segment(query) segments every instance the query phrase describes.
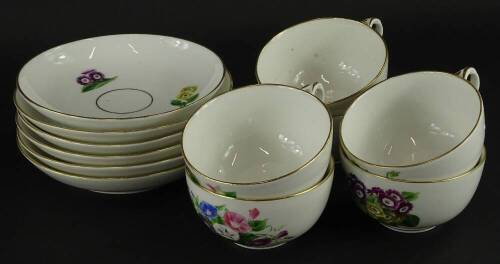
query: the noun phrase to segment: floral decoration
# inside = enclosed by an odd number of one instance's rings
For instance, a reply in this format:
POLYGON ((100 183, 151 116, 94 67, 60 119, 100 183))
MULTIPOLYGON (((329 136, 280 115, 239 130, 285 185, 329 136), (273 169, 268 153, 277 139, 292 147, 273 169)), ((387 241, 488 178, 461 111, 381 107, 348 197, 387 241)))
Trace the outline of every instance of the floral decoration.
POLYGON ((82 89, 82 93, 94 90, 103 86, 116 79, 118 77, 117 76, 109 78, 106 78, 104 74, 94 69, 90 69, 85 71, 81 73, 81 75, 76 78, 77 83, 83 86, 82 89))
MULTIPOLYGON (((225 191, 221 190, 220 186, 215 185, 207 183, 205 183, 203 187, 205 187, 206 188, 212 192, 225 196, 235 198, 237 197, 237 193, 233 191, 225 191)), ((187 172, 186 170, 186 174, 191 180, 192 181, 198 185, 202 186, 202 185, 194 175, 188 170, 187 172)))
POLYGON ((182 107, 186 106, 189 103, 195 100, 198 96, 199 95, 197 91, 199 87, 195 86, 188 86, 181 89, 175 99, 171 100, 171 105, 182 107))
POLYGON ((252 247, 269 247, 283 243, 293 238, 283 226, 277 227, 273 227, 267 224, 268 219, 259 218, 260 212, 258 208, 252 208, 244 215, 238 212, 233 211, 229 209, 224 205, 213 205, 205 201, 200 201, 197 195, 191 194, 191 198, 194 206, 198 214, 206 225, 214 232, 225 238, 233 241, 239 244, 252 247))
POLYGON ((420 221, 419 217, 410 213, 414 207, 411 202, 417 200, 419 193, 406 191, 400 192, 396 190, 390 189, 385 190, 379 187, 373 187, 368 189, 355 175, 351 174, 348 178, 348 184, 358 207, 373 218, 385 224, 396 226, 413 227, 417 226, 420 221))

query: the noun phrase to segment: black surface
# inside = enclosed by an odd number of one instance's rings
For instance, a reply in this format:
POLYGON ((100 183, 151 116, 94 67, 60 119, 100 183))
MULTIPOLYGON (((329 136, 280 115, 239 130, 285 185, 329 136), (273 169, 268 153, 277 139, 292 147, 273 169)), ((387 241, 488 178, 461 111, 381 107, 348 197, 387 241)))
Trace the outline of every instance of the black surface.
POLYGON ((0 8, 0 50, 2 102, 2 164, 0 199, 0 263, 171 263, 175 260, 190 263, 222 262, 242 263, 500 263, 500 226, 498 158, 498 99, 500 95, 499 69, 500 1, 442 1, 434 0, 408 1, 274 1, 162 1, 3 1, 0 8), (66 186, 45 176, 20 155, 15 146, 14 108, 11 101, 17 71, 31 57, 53 46, 87 37, 120 33, 151 33, 175 36, 191 40, 206 46, 220 55, 233 75, 236 86, 255 83, 254 69, 259 49, 274 35, 289 26, 313 18, 328 16, 362 19, 373 15, 383 20, 385 37, 390 51, 389 76, 419 70, 438 70, 454 72, 465 66, 474 66, 479 70, 487 117, 487 165, 482 180, 475 196, 464 212, 452 221, 428 233, 413 235, 400 234, 387 230, 361 213, 350 200, 346 192, 342 170, 338 168, 332 196, 325 212, 317 224, 301 238, 283 247, 268 251, 249 251, 230 244, 211 234, 196 216, 189 200, 185 184, 181 181, 147 193, 122 196, 102 195, 66 186))

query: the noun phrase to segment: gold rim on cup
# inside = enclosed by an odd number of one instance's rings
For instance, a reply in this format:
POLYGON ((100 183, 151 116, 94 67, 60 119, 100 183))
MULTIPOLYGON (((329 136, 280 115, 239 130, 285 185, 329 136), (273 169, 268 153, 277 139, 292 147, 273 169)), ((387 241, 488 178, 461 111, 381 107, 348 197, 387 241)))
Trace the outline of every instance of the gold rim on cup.
POLYGON ((293 194, 285 195, 277 197, 260 199, 244 198, 226 196, 218 193, 213 192, 210 190, 193 181, 191 177, 194 177, 190 171, 189 167, 186 167, 186 174, 187 180, 191 181, 191 183, 195 185, 199 188, 213 195, 232 200, 246 201, 257 202, 261 202, 281 200, 298 196, 305 194, 320 187, 324 183, 331 177, 334 178, 334 164, 333 157, 331 157, 329 163, 327 170, 325 174, 320 181, 304 190, 293 194))
MULTIPOLYGON (((405 165, 383 165, 370 162, 364 160, 358 157, 351 152, 345 145, 344 140, 342 134, 343 118, 340 125, 339 138, 340 144, 344 151, 351 155, 362 162, 370 165, 375 167, 391 169, 392 168, 404 168, 415 167, 424 164, 432 162, 445 156, 450 153, 456 149, 469 139, 471 135, 476 129, 483 114, 484 110, 482 97, 478 89, 477 89, 467 80, 455 74, 445 72, 441 71, 418 71, 396 76, 380 82, 377 85, 381 84, 391 79, 405 76, 413 74, 424 73, 439 73, 443 74, 450 75, 466 83, 470 88, 474 90, 478 97, 480 104, 480 111, 477 118, 474 126, 464 139, 449 150, 445 152, 430 159, 416 163, 405 165)), ((353 105, 365 95, 365 93, 359 97, 355 99, 353 103, 347 108, 346 113, 348 112, 353 105)), ((371 88, 375 88, 376 86, 371 88)))
MULTIPOLYGON (((252 182, 247 182, 237 183, 231 182, 215 179, 203 173, 193 165, 189 160, 185 154, 183 144, 182 144, 182 154, 186 163, 187 167, 189 167, 194 171, 206 178, 210 179, 212 181, 228 185, 255 185, 268 183, 282 179, 293 174, 307 166, 317 159, 323 151, 332 137, 333 135, 333 120, 328 109, 324 103, 320 99, 313 95, 305 91, 296 88, 292 86, 279 84, 265 83, 267 84, 257 84, 244 86, 231 91, 226 93, 227 94, 239 91, 245 89, 258 89, 263 86, 281 86, 285 88, 291 89, 302 92, 311 96, 315 99, 324 107, 328 114, 330 123, 328 136, 325 141, 323 145, 317 153, 308 161, 299 167, 292 171, 278 177, 262 181, 252 182)), ((187 122, 186 127, 187 127, 192 119, 203 107, 203 105, 200 109, 195 112, 187 122)), ((214 98, 203 104, 205 105, 218 98, 214 98)), ((182 141, 184 141, 184 130, 183 132, 182 141)))
MULTIPOLYGON (((262 54, 262 50, 279 36, 291 29, 300 25, 310 22, 318 20, 333 20, 337 19, 342 20, 358 23, 368 28, 381 39, 384 45, 385 51, 385 56, 384 61, 381 67, 376 75, 365 85, 359 90, 354 93, 350 95, 332 102, 325 105, 329 106, 334 105, 340 102, 342 102, 357 96, 363 93, 375 85, 375 82, 380 76, 386 67, 388 60, 389 53, 388 50, 387 45, 383 37, 378 34, 375 30, 368 25, 360 21, 343 18, 331 17, 326 17, 322 18, 317 18, 298 23, 285 29, 278 33, 265 44, 259 53, 257 60, 257 65, 260 58, 262 54)), ((257 67, 256 65, 255 72, 256 78, 258 83, 261 83, 258 73, 257 67)), ((293 87, 297 89, 302 89, 297 87, 293 87)))

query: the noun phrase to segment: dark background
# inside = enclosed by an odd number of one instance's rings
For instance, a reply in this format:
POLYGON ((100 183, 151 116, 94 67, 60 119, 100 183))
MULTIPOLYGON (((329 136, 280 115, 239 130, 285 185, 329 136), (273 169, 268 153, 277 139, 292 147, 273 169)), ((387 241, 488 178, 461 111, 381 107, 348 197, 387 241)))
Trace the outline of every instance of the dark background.
POLYGON ((0 199, 0 263, 171 263, 175 261, 190 263, 220 262, 247 263, 347 263, 500 263, 500 207, 498 153, 498 117, 500 40, 500 1, 447 1, 431 0, 409 1, 311 1, 174 1, 3 1, 0 5, 0 53, 2 101, 2 164, 0 199), (249 251, 230 244, 210 233, 196 216, 189 200, 184 181, 180 181, 144 194, 118 196, 102 195, 66 186, 45 176, 20 155, 15 144, 14 108, 11 100, 17 72, 28 59, 45 50, 63 43, 94 36, 122 33, 150 33, 180 37, 202 44, 219 54, 233 75, 236 87, 255 83, 254 70, 258 51, 273 35, 294 24, 317 17, 341 17, 360 19, 372 16, 382 18, 385 37, 390 50, 389 76, 419 70, 438 70, 454 72, 466 66, 476 66, 481 78, 481 88, 487 115, 487 164, 477 193, 465 211, 452 221, 430 232, 413 235, 400 234, 387 230, 361 213, 350 200, 347 194, 342 169, 338 168, 332 196, 326 210, 317 224, 302 237, 283 247, 267 251, 249 251))

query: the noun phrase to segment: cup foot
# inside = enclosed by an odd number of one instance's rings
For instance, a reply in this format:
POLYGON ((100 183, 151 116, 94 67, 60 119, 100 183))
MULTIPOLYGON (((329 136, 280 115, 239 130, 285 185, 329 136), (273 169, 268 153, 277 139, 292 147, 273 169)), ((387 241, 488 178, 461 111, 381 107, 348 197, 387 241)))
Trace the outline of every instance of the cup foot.
POLYGON ((121 195, 132 194, 145 192, 150 190, 152 189, 142 189, 142 190, 124 191, 118 191, 114 192, 112 191, 105 191, 89 190, 96 193, 104 194, 121 195))
POLYGON ((247 249, 258 250, 263 250, 276 248, 281 246, 285 244, 285 243, 276 244, 268 247, 254 247, 240 244, 236 243, 235 244, 239 246, 247 249))
POLYGON ((402 233, 421 233, 429 231, 435 228, 437 226, 433 226, 424 228, 415 228, 397 227, 391 226, 384 224, 380 224, 382 225, 390 230, 402 233))

